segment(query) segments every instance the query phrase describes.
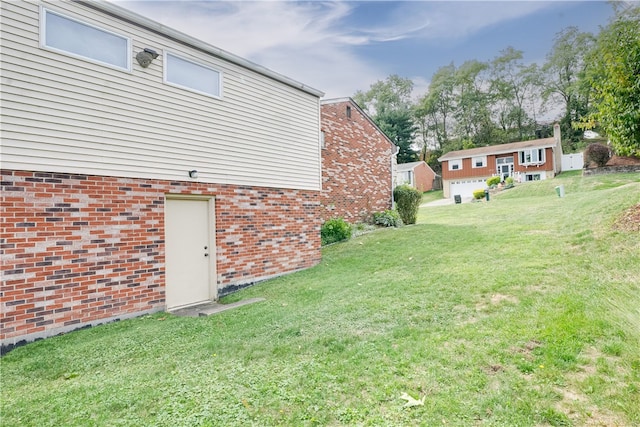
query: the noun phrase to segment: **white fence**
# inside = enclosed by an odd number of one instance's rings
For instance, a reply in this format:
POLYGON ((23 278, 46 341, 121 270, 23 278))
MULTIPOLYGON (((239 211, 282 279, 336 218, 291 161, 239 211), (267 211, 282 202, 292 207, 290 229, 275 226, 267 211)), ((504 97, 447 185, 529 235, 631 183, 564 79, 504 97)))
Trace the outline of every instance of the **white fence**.
POLYGON ((579 170, 583 168, 584 162, 583 153, 575 153, 571 154, 562 155, 561 166, 561 171, 579 170))

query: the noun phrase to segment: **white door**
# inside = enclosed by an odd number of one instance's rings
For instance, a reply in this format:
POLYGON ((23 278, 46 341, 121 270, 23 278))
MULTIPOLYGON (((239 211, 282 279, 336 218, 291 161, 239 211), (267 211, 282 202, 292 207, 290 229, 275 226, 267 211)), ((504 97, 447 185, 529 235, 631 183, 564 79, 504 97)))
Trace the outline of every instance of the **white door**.
POLYGON ((173 309, 205 302, 216 298, 215 289, 212 285, 215 249, 211 246, 213 225, 213 201, 200 199, 177 199, 167 198, 165 208, 165 273, 166 277, 165 296, 167 309, 173 309))

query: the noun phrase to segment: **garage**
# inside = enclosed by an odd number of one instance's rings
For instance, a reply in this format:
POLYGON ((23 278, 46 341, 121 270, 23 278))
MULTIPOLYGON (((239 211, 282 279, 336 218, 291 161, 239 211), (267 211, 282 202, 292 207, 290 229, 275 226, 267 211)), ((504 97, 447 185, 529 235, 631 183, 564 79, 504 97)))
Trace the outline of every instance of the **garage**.
POLYGON ((452 199, 455 195, 459 195, 463 198, 473 198, 473 192, 480 189, 484 190, 486 188, 486 184, 484 179, 470 179, 468 180, 456 180, 450 182, 450 190, 449 195, 452 199))

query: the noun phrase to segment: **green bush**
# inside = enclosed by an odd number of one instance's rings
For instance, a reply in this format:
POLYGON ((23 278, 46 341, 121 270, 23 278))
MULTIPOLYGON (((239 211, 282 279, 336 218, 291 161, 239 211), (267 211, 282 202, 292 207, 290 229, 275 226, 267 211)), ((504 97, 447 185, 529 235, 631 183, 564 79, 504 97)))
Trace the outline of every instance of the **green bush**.
POLYGON ((514 178, 510 176, 505 179, 505 188, 510 188, 514 187, 514 178))
POLYGON ((408 185, 400 185, 395 188, 393 192, 393 196, 396 203, 397 210, 401 219, 404 224, 415 224, 419 207, 422 197, 422 193, 418 190, 408 185))
POLYGON ((326 221, 321 228, 321 245, 326 245, 337 242, 347 240, 351 237, 352 232, 351 225, 341 218, 333 218, 326 221))
POLYGON ((494 176, 487 179, 486 183, 489 187, 498 185, 501 181, 501 177, 499 176, 494 176))
POLYGON ((474 199, 481 199, 485 197, 485 190, 483 189, 473 190, 473 195, 474 199))
POLYGON ((375 225, 387 227, 398 227, 402 225, 402 221, 400 218, 399 213, 395 210, 385 210, 387 211, 373 213, 373 220, 375 225))

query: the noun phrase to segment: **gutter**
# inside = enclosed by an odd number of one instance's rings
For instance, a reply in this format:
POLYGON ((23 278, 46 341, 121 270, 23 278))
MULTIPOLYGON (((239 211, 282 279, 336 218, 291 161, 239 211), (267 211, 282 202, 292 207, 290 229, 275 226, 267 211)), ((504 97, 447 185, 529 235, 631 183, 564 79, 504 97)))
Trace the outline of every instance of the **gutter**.
POLYGON ((324 96, 324 92, 320 91, 274 71, 207 43, 128 10, 105 0, 71 0, 74 2, 89 8, 100 11, 120 20, 144 29, 168 39, 198 50, 202 52, 227 61, 302 91, 320 98, 324 96))

